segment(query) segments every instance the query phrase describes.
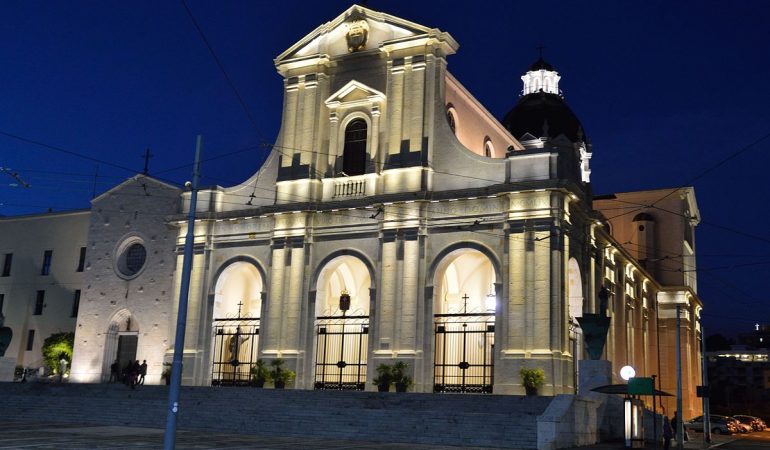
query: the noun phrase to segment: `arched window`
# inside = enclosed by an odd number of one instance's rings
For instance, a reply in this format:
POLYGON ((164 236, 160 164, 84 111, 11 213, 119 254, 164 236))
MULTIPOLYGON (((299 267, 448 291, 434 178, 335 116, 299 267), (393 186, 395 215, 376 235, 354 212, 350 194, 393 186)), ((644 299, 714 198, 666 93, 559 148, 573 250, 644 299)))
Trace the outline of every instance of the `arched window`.
POLYGON ((343 172, 349 176, 365 174, 366 170, 367 148, 367 123, 362 119, 355 119, 348 124, 345 130, 345 136, 343 154, 343 172))
POLYGON ((485 137, 484 143, 483 148, 484 146, 484 156, 488 157, 492 157, 494 153, 494 148, 492 144, 491 140, 489 137, 485 137))
POLYGON ((446 114, 447 120, 450 128, 455 135, 456 133, 456 123, 455 112, 454 108, 451 103, 447 105, 446 114))

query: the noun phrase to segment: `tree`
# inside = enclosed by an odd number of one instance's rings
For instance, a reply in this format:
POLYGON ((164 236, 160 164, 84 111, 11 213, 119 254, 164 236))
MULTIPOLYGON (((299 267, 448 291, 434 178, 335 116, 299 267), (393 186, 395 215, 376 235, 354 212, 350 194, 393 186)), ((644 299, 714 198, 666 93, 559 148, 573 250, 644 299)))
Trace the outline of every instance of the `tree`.
POLYGON ((720 334, 714 334, 706 337, 706 351, 714 351, 731 350, 732 341, 720 334))
POLYGON ((63 332, 59 333, 55 333, 45 339, 42 348, 43 359, 50 370, 54 374, 58 373, 59 367, 59 362, 62 357, 66 359, 68 364, 71 363, 74 344, 74 332, 63 332))

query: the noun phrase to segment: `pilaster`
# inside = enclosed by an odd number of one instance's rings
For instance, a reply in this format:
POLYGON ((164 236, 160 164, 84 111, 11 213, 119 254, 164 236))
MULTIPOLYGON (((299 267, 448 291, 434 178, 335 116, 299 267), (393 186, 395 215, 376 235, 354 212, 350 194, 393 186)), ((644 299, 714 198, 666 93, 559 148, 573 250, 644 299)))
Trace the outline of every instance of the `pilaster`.
POLYGON ((303 291, 305 284, 304 276, 305 258, 304 237, 300 236, 287 238, 287 247, 284 251, 286 255, 284 278, 285 284, 284 290, 285 294, 281 304, 282 309, 281 324, 281 334, 279 351, 283 357, 298 354, 299 350, 300 319, 303 291))
POLYGON ((383 230, 381 238, 381 258, 380 265, 381 269, 380 278, 381 294, 380 301, 377 307, 377 314, 378 342, 374 344, 374 354, 391 356, 395 343, 395 319, 396 311, 395 307, 397 278, 397 253, 396 230, 383 230))
POLYGON ((397 348, 398 356, 405 355, 414 355, 416 351, 419 286, 418 282, 420 261, 418 234, 417 228, 403 230, 401 269, 401 299, 398 314, 399 331, 398 340, 399 344, 397 348))
POLYGON ((269 294, 265 308, 265 319, 261 324, 262 335, 260 340, 261 352, 267 356, 276 357, 280 348, 282 304, 284 293, 284 279, 286 270, 287 242, 286 238, 278 237, 273 240, 271 247, 271 275, 269 281, 270 285, 269 294))

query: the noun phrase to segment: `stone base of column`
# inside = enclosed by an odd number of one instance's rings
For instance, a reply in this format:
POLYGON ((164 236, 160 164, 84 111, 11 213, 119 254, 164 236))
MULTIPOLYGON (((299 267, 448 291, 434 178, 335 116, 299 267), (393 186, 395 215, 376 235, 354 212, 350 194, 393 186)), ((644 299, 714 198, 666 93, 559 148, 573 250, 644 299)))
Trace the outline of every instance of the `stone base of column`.
POLYGON ((12 382, 14 379, 14 375, 16 363, 16 358, 8 357, 0 357, 0 382, 12 382))

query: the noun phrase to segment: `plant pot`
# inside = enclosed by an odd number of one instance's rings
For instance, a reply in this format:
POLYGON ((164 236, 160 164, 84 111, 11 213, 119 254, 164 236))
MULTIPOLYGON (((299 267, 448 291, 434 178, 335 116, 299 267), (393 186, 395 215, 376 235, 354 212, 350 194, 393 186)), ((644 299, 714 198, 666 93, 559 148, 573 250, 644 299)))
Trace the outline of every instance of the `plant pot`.
POLYGON ((277 389, 284 389, 285 387, 285 381, 281 380, 276 380, 274 383, 274 387, 277 389))
POLYGON ((265 383, 265 380, 263 379, 253 379, 251 383, 253 388, 254 387, 259 388, 263 388, 265 383))
POLYGON ((377 385, 378 389, 378 392, 389 392, 390 388, 390 384, 388 383, 382 383, 377 385))
POLYGON ((396 392, 406 392, 408 387, 408 384, 404 383, 397 383, 395 384, 396 388, 396 392))
POLYGON ((525 386, 526 394, 528 396, 537 396, 538 394, 538 389, 537 387, 525 386))

